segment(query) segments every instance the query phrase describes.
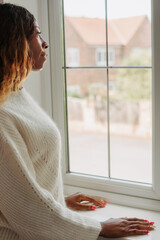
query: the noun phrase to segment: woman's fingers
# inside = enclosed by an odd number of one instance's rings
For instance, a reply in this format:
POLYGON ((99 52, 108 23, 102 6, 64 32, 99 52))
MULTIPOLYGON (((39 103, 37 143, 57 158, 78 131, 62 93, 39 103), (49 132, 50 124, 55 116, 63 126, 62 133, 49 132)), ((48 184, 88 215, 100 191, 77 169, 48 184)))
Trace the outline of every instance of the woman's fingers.
POLYGON ((99 207, 105 207, 107 203, 106 201, 101 198, 96 196, 96 197, 93 196, 83 195, 81 197, 81 203, 82 201, 86 201, 90 202, 99 207))
POLYGON ((73 205, 68 207, 71 208, 73 210, 75 210, 88 211, 97 209, 97 206, 89 204, 84 204, 77 202, 73 204, 71 204, 73 205))
POLYGON ((139 235, 145 235, 149 233, 149 231, 147 230, 140 230, 136 229, 132 229, 128 231, 126 236, 130 236, 139 235))
POLYGON ((151 222, 151 223, 148 221, 146 221, 142 219, 132 218, 129 219, 125 218, 121 218, 124 219, 122 223, 125 228, 126 226, 126 229, 136 229, 143 230, 147 230, 151 231, 154 230, 155 227, 153 226, 154 224, 154 222, 151 222))
POLYGON ((138 224, 142 223, 146 225, 151 225, 152 226, 156 223, 152 221, 150 223, 149 221, 145 219, 134 218, 130 218, 124 217, 126 218, 121 218, 124 219, 129 222, 131 223, 135 223, 133 222, 138 223, 140 223, 138 224))
POLYGON ((129 221, 137 221, 146 222, 147 223, 148 222, 149 224, 149 221, 144 219, 136 218, 129 218, 125 217, 124 219, 128 220, 129 221))
POLYGON ((94 210, 98 208, 96 207, 105 207, 107 202, 103 200, 99 197, 89 196, 91 195, 85 195, 80 193, 76 193, 76 194, 71 195, 65 198, 66 204, 70 209, 75 210, 94 210))
POLYGON ((147 230, 151 231, 154 230, 154 227, 150 225, 137 224, 133 224, 129 226, 129 229, 133 229, 142 230, 147 230))
POLYGON ((128 221, 127 219, 127 221, 130 225, 133 224, 138 224, 141 225, 139 224, 146 226, 150 226, 150 223, 149 222, 137 221, 128 221))

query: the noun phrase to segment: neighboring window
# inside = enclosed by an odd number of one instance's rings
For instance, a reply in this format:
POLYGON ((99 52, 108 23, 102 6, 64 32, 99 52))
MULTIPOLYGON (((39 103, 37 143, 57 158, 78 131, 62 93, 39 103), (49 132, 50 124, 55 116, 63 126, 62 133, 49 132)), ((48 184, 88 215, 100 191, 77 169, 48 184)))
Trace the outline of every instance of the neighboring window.
POLYGON ((68 60, 68 66, 73 66, 74 67, 79 66, 79 49, 77 48, 69 48, 68 47, 67 52, 68 56, 67 54, 68 60))
MULTIPOLYGON (((105 66, 106 64, 106 48, 97 48, 96 51, 96 65, 99 66, 105 66)), ((108 49, 108 64, 110 65, 114 65, 115 59, 115 50, 114 48, 109 46, 108 49)))

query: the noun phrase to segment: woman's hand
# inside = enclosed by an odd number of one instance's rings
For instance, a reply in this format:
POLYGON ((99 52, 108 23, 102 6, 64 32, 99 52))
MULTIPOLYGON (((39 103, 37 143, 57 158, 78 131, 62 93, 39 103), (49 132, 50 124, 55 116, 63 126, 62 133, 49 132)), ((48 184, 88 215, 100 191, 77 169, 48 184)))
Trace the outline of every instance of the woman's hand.
POLYGON ((66 203, 67 207, 73 210, 94 210, 98 208, 96 207, 101 207, 99 208, 105 207, 107 202, 103 199, 99 197, 95 196, 93 196, 85 195, 81 193, 77 193, 72 195, 71 195, 65 198, 66 203))
POLYGON ((150 222, 146 220, 134 218, 113 218, 101 223, 102 227, 102 229, 100 233, 100 236, 113 238, 120 237, 124 237, 136 235, 144 235, 149 233, 149 231, 154 229, 154 225, 153 227, 154 222, 150 222))

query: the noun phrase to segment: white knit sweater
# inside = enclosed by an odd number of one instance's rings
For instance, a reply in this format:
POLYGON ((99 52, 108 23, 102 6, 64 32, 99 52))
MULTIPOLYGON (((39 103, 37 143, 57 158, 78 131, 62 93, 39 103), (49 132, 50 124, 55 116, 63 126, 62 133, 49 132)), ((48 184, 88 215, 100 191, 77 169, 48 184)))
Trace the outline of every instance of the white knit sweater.
POLYGON ((99 221, 88 218, 68 209, 65 205, 64 201, 62 180, 61 171, 61 141, 59 131, 51 119, 36 103, 27 92, 24 88, 16 94, 13 92, 10 97, 0 108, 0 240, 17 240, 19 239, 28 240, 92 240, 97 239, 101 228, 99 221))

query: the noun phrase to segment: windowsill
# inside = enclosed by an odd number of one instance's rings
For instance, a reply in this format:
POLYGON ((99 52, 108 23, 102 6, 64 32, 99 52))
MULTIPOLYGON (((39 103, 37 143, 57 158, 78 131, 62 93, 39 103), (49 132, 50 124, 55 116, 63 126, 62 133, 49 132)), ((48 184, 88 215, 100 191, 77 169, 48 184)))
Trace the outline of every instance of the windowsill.
MULTIPOLYGON (((155 240, 159 239, 160 233, 160 212, 156 212, 147 210, 143 210, 134 208, 121 206, 119 205, 111 204, 107 204, 107 206, 106 207, 102 209, 103 208, 93 211, 81 212, 82 215, 86 215, 89 217, 91 217, 97 219, 101 221, 106 220, 110 218, 127 217, 134 217, 146 219, 152 222, 155 222, 156 229, 155 230, 150 232, 148 235, 128 237, 124 238, 119 238, 122 240, 130 240, 128 239, 137 240, 155 240)), ((107 239, 102 237, 101 237, 99 237, 98 240, 107 239)), ((108 239, 114 239, 112 238, 107 238, 108 239)), ((117 240, 119 239, 118 237, 117 240)))
MULTIPOLYGON (((148 235, 128 237, 124 238, 119 238, 122 240, 130 240, 128 239, 135 240, 155 240, 159 239, 160 233, 160 212, 151 211, 147 210, 143 210, 129 207, 126 207, 109 203, 106 207, 102 209, 103 208, 93 211, 82 212, 81 211, 82 215, 86 215, 89 217, 91 217, 97 219, 101 221, 106 220, 110 218, 127 217, 134 217, 146 219, 152 222, 155 222, 156 229, 155 230, 150 232, 148 235)), ((102 237, 101 237, 99 237, 98 240, 107 239, 102 237)), ((107 238, 108 239, 114 239, 112 238, 107 238)), ((119 239, 118 237, 117 240, 119 239)))
MULTIPOLYGON (((79 212, 80 214, 85 215, 88 217, 94 218, 100 221, 104 221, 110 218, 129 217, 134 217, 139 218, 146 219, 151 222, 155 222, 155 224, 156 228, 147 235, 139 236, 135 236, 123 238, 114 238, 115 240, 120 240, 118 239, 125 240, 155 240, 159 239, 160 233, 160 212, 131 207, 123 206, 115 204, 108 203, 105 208, 100 208, 94 211, 85 211, 79 212)), ((65 195, 69 195, 79 191, 78 187, 76 192, 75 189, 73 189, 69 191, 65 185, 65 195)), ((106 238, 100 237, 97 239, 99 240, 107 239, 106 238)), ((83 191, 80 191, 86 194, 87 194, 87 192, 83 191)), ((108 240, 112 240, 113 238, 107 238, 108 240)), ((92 191, 91 195, 94 195, 92 191)), ((90 194, 89 190, 88 194, 90 194)))

